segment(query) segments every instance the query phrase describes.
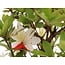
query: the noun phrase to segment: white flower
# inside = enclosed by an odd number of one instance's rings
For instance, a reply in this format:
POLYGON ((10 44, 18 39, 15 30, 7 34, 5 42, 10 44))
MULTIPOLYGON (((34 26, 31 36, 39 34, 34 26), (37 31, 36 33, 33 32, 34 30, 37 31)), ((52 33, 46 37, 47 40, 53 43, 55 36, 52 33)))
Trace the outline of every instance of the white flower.
POLYGON ((23 30, 22 30, 18 32, 17 33, 18 29, 16 29, 11 33, 11 37, 15 40, 17 41, 11 46, 14 48, 16 49, 14 50, 20 50, 25 48, 26 49, 30 51, 33 51, 34 50, 33 45, 36 45, 40 43, 40 38, 35 36, 34 35, 35 31, 31 28, 29 28, 26 32, 23 30))

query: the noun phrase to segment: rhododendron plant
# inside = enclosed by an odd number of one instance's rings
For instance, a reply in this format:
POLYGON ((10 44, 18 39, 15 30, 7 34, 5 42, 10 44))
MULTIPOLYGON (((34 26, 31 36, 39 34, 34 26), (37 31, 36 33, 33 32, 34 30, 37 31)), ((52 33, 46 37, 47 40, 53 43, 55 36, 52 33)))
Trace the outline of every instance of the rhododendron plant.
MULTIPOLYGON (((2 19, 1 17, 0 24, 0 47, 4 46, 2 47, 6 48, 5 53, 6 54, 1 54, 0 56, 5 56, 7 55, 11 57, 27 57, 27 54, 32 57, 65 57, 65 8, 5 8, 3 12, 2 19)), ((0 49, 1 51, 1 47, 0 49)))

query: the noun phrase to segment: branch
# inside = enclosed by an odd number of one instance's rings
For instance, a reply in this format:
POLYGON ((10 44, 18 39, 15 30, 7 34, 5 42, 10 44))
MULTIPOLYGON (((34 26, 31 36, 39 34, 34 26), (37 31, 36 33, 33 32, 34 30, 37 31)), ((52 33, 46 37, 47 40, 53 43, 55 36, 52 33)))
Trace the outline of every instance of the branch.
POLYGON ((58 31, 56 33, 55 31, 51 33, 49 38, 47 40, 48 42, 52 42, 51 41, 55 36, 60 34, 62 30, 63 31, 65 28, 65 26, 63 27, 58 31))
POLYGON ((5 39, 5 41, 7 44, 11 52, 12 57, 14 57, 14 54, 12 50, 11 43, 9 42, 5 39))
POLYGON ((14 57, 14 53, 11 46, 11 42, 9 42, 10 47, 11 51, 10 49, 12 57, 14 57))
POLYGON ((58 32, 60 32, 65 29, 65 26, 61 28, 58 32))

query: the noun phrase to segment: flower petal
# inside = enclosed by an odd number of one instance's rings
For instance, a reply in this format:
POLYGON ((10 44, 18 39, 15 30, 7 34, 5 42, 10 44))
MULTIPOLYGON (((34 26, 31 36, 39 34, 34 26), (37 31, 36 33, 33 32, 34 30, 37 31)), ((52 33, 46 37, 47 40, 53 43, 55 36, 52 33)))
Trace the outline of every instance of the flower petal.
POLYGON ((24 44, 31 44, 31 38, 29 37, 25 37, 24 42, 23 40, 24 44))
POLYGON ((12 48, 16 47, 20 42, 16 42, 18 41, 12 43, 12 48))
POLYGON ((17 21, 17 27, 18 31, 25 29, 24 28, 19 21, 18 23, 17 21))
POLYGON ((20 50, 23 49, 27 50, 24 44, 22 43, 24 42, 21 42, 12 49, 16 50, 20 50))
POLYGON ((26 36, 26 32, 25 34, 24 30, 20 31, 16 33, 16 30, 14 30, 11 35, 12 38, 17 41, 22 42, 26 36), (14 34, 15 33, 17 34, 14 34))
POLYGON ((25 32, 23 31, 22 31, 18 32, 18 34, 16 36, 17 41, 18 41, 21 42, 19 41, 23 42, 23 41, 26 36, 25 32))
POLYGON ((32 34, 33 29, 31 28, 29 28, 27 32, 26 30, 26 35, 29 36, 30 36, 31 32, 32 34))
POLYGON ((39 44, 41 40, 39 39, 41 38, 36 37, 32 37, 31 42, 33 45, 39 44))
POLYGON ((26 50, 33 51, 34 49, 32 45, 33 44, 27 44, 24 46, 28 49, 26 50))
POLYGON ((35 31, 31 33, 29 37, 32 38, 34 35, 35 31))

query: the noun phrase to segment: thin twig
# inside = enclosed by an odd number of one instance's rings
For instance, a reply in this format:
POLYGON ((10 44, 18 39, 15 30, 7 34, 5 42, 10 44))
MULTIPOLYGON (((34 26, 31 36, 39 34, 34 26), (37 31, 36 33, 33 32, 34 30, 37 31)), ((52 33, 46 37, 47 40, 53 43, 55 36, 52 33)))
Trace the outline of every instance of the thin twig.
POLYGON ((11 52, 12 57, 14 57, 14 54, 12 50, 11 43, 9 42, 5 39, 5 41, 7 44, 11 52))
POLYGON ((63 31, 65 28, 65 26, 63 27, 58 31, 56 33, 55 31, 50 34, 50 36, 47 41, 50 42, 51 42, 51 41, 55 36, 60 34, 62 30, 63 31))

